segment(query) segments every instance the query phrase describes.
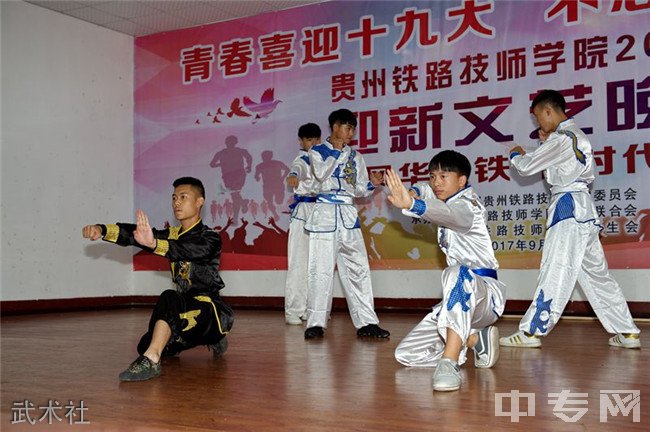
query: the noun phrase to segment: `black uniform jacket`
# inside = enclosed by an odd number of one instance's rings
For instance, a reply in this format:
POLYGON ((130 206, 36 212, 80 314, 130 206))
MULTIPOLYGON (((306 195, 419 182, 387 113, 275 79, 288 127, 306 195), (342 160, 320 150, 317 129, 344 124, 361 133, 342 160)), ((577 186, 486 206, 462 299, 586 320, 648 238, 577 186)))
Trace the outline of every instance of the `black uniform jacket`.
POLYGON ((157 240, 157 246, 153 250, 137 243, 134 238, 133 233, 136 228, 135 224, 120 223, 105 225, 101 225, 103 240, 123 246, 136 246, 169 259, 171 267, 172 278, 178 289, 182 294, 192 289, 192 294, 204 293, 216 298, 219 292, 225 285, 219 274, 219 269, 221 249, 221 239, 219 234, 206 226, 200 220, 187 230, 181 233, 181 226, 173 227, 162 230, 153 229, 154 236, 157 240))

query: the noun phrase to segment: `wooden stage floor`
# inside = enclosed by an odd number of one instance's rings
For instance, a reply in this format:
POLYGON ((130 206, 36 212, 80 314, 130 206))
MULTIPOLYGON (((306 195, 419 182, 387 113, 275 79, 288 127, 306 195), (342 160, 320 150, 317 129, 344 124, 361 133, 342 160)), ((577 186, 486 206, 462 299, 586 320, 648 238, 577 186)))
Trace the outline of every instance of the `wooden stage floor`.
MULTIPOLYGON (((431 369, 408 369, 395 362, 393 352, 398 343, 424 314, 380 313, 381 324, 393 334, 388 342, 358 339, 347 313, 334 313, 324 340, 304 341, 302 327, 284 325, 283 312, 240 310, 230 337, 230 347, 225 357, 214 361, 208 350, 200 347, 163 361, 162 377, 141 383, 119 383, 117 376, 136 356, 135 346, 148 321, 149 309, 120 310, 2 317, 1 326, 1 431, 85 431, 481 431, 492 430, 565 431, 600 430, 607 431, 650 430, 649 402, 633 407, 635 402, 625 398, 632 391, 640 391, 640 397, 650 398, 650 322, 637 323, 642 330, 643 350, 627 350, 607 347, 608 336, 596 320, 563 320, 545 341, 542 349, 501 349, 500 361, 490 370, 474 369, 472 358, 462 368, 464 383, 459 392, 439 393, 431 391, 431 369), (533 394, 534 401, 521 399, 516 410, 514 392, 533 394), (566 404, 554 402, 565 389, 566 404), (615 406, 623 407, 614 417, 615 406)), ((505 318, 498 323, 502 336, 516 330, 518 320, 505 318)))

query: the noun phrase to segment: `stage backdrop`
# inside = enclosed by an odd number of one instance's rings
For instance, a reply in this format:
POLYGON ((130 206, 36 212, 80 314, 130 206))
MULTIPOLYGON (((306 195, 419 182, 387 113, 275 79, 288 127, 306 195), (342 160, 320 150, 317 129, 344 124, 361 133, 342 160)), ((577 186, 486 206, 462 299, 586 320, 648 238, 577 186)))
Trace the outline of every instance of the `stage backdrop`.
MULTIPOLYGON (((441 149, 454 149, 468 156, 474 167, 470 181, 485 203, 495 251, 502 268, 537 268, 541 254, 549 195, 541 175, 523 179, 509 170, 508 151, 515 143, 531 149, 538 145, 529 102, 540 89, 559 89, 567 98, 568 112, 589 137, 593 145, 597 175, 592 192, 603 223, 603 240, 611 268, 650 269, 650 195, 647 188, 650 183, 650 2, 628 0, 470 1, 335 1, 135 39, 135 202, 157 227, 175 223, 171 209, 172 180, 189 175, 202 179, 207 189, 203 220, 223 237, 223 269, 286 269, 286 246, 291 194, 283 181, 298 150, 297 127, 307 122, 317 123, 328 137, 327 114, 345 107, 357 113, 359 124, 353 147, 362 153, 370 170, 382 170, 391 165, 407 183, 427 181, 427 162, 441 149)), ((445 262, 436 244, 435 226, 406 218, 386 202, 386 192, 380 188, 370 198, 357 202, 372 269, 441 269, 445 262)), ((134 258, 135 269, 167 269, 166 261, 140 251, 134 258)))

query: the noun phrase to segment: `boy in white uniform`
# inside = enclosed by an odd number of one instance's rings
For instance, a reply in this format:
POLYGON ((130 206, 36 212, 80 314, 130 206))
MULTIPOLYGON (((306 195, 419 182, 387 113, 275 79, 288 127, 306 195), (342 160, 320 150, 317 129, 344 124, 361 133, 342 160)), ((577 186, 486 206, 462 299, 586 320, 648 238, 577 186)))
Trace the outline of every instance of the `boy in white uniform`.
POLYGON ((288 325, 302 325, 302 319, 306 319, 306 310, 308 277, 309 233, 304 229, 304 225, 313 208, 316 198, 316 183, 311 168, 308 152, 312 146, 321 142, 321 128, 312 122, 299 126, 298 135, 301 146, 300 152, 291 165, 290 172, 286 179, 287 185, 294 190, 294 202, 290 207, 291 211, 288 241, 288 267, 285 291, 285 320, 288 325))
POLYGON ((357 121, 353 113, 345 108, 331 113, 328 119, 332 135, 323 143, 311 148, 309 156, 315 178, 318 182, 319 192, 314 208, 305 225, 305 229, 310 232, 307 308, 307 328, 304 335, 306 339, 323 337, 331 307, 334 269, 337 265, 352 321, 360 337, 388 338, 390 333, 378 326, 379 321, 374 309, 374 302, 367 253, 361 231, 357 210, 353 202, 354 198, 369 196, 377 186, 382 183, 383 177, 379 172, 369 176, 363 157, 348 146, 354 135, 357 121))
POLYGON ((407 366, 436 368, 433 377, 433 388, 437 391, 451 391, 460 389, 462 381, 459 368, 466 360, 466 348, 473 348, 475 356, 475 366, 479 368, 490 368, 496 363, 499 354, 498 329, 492 325, 503 313, 505 301, 504 297, 505 285, 497 279, 498 263, 495 259, 491 241, 486 224, 486 211, 472 187, 467 184, 472 167, 466 157, 456 151, 446 150, 437 154, 429 164, 430 184, 418 184, 412 189, 419 197, 414 197, 405 188, 397 174, 391 168, 386 175, 386 183, 390 190, 389 201, 408 215, 421 218, 438 225, 438 243, 446 255, 448 267, 442 271, 443 299, 402 341, 394 351, 397 361, 407 366))
POLYGON ((626 348, 640 348, 639 329, 635 326, 625 299, 619 286, 609 273, 606 259, 599 239, 600 223, 589 189, 594 177, 592 149, 589 140, 579 127, 565 115, 566 102, 559 92, 552 90, 543 90, 532 101, 533 113, 539 125, 539 136, 543 144, 536 150, 528 154, 518 145, 511 150, 510 165, 520 174, 526 176, 544 172, 544 177, 551 186, 551 200, 548 211, 547 225, 539 277, 533 301, 521 321, 517 332, 500 340, 501 346, 518 347, 541 347, 540 337, 547 335, 558 322, 575 286, 576 280, 580 285, 595 313, 607 331, 616 335, 609 339, 609 345, 626 348))

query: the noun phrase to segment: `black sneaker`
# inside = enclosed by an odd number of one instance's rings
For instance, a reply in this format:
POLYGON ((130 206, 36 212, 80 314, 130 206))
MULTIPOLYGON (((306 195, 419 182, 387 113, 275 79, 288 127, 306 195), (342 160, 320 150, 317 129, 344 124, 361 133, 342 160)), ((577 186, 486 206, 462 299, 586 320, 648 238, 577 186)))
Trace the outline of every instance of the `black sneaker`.
POLYGON ((124 371, 119 376, 120 381, 143 381, 160 376, 161 372, 161 367, 160 363, 155 363, 145 356, 141 355, 124 371))
POLYGON ((389 338, 390 334, 388 331, 381 328, 376 324, 369 324, 357 330, 357 336, 362 337, 387 338, 389 338))
POLYGON ((307 339, 320 338, 324 336, 324 332, 322 327, 314 326, 316 327, 311 327, 306 329, 304 334, 304 338, 307 339))
POLYGON ((223 357, 227 349, 229 344, 227 338, 223 337, 220 341, 215 344, 211 345, 208 345, 208 347, 213 353, 213 358, 219 358, 223 357))

